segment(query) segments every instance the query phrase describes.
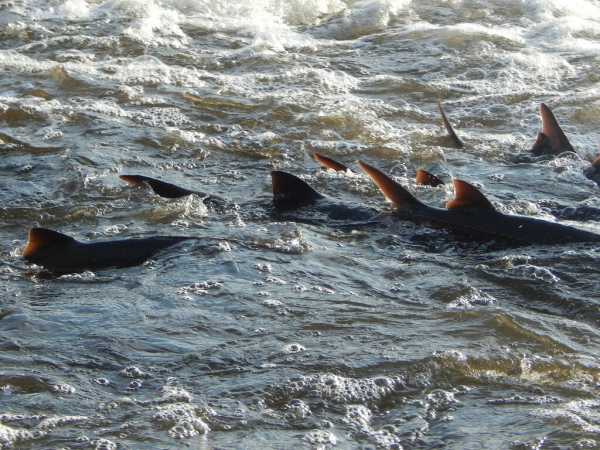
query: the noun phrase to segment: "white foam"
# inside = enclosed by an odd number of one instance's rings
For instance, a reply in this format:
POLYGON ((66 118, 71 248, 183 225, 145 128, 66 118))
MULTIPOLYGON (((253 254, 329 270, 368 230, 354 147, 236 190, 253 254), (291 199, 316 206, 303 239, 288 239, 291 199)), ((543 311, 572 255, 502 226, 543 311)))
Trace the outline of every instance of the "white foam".
POLYGON ((575 426, 582 431, 587 433, 600 434, 600 412, 598 412, 600 405, 600 401, 596 400, 576 400, 556 407, 556 408, 539 411, 536 414, 540 416, 550 418, 556 421, 560 421, 569 423, 575 426))
POLYGON ((492 296, 476 288, 471 287, 468 293, 462 295, 448 304, 446 308, 453 309, 471 309, 477 306, 488 306, 496 304, 496 299, 492 296))
POLYGON ((303 400, 295 399, 289 402, 286 406, 286 416, 288 420, 295 421, 303 420, 312 414, 309 405, 302 401, 303 400))
POLYGON ((10 427, 0 424, 0 448, 13 448, 17 443, 24 442, 34 439, 36 437, 40 437, 43 435, 39 433, 38 434, 23 429, 19 429, 10 427))
POLYGON ((361 379, 347 378, 328 373, 309 376, 290 381, 282 388, 285 392, 294 397, 300 397, 305 395, 347 404, 358 402, 362 403, 378 401, 388 396, 401 391, 405 388, 405 379, 398 377, 392 378, 388 377, 366 378, 361 379))
POLYGON ((103 438, 102 438, 93 442, 94 448, 96 450, 116 450, 118 447, 116 443, 107 439, 103 438))
POLYGON ((55 416, 53 417, 49 417, 44 419, 38 424, 38 428, 44 430, 50 430, 61 426, 68 425, 85 423, 89 421, 89 417, 83 416, 55 416))
POLYGON ((284 353, 291 354, 305 352, 306 348, 300 344, 296 343, 292 343, 284 346, 283 346, 282 350, 284 353))
POLYGON ((152 418, 159 423, 170 427, 167 433, 172 437, 178 439, 184 439, 208 433, 211 429, 201 418, 197 416, 195 406, 188 404, 181 404, 177 403, 159 407, 152 418))
POLYGON ((316 430, 306 434, 304 439, 312 445, 318 448, 329 448, 326 446, 335 446, 338 441, 336 435, 330 432, 323 430, 316 430))
POLYGON ((328 34, 337 39, 351 39, 385 30, 390 24, 392 20, 403 12, 407 11, 412 2, 411 0, 362 0, 353 3, 344 13, 341 20, 336 21, 327 27, 328 34))
POLYGON ((90 5, 84 0, 66 0, 57 10, 57 15, 62 16, 68 19, 85 19, 89 17, 90 13, 90 5))

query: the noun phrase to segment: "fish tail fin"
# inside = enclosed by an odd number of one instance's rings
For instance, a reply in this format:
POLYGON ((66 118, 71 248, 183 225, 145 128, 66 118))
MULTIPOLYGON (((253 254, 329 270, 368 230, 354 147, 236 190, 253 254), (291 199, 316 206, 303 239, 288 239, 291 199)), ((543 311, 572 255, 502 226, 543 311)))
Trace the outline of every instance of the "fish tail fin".
POLYGON ((448 118, 442 105, 441 100, 438 103, 438 108, 440 112, 442 118, 443 124, 453 144, 457 148, 463 148, 464 144, 460 138, 457 135, 448 118))
POLYGON ((361 161, 358 161, 360 168, 371 178, 388 200, 390 200, 396 208, 401 209, 414 207, 423 204, 418 200, 407 190, 387 175, 378 169, 361 161))
POLYGON ((312 154, 314 158, 322 167, 336 171, 347 171, 348 167, 344 165, 333 159, 316 152, 312 154))

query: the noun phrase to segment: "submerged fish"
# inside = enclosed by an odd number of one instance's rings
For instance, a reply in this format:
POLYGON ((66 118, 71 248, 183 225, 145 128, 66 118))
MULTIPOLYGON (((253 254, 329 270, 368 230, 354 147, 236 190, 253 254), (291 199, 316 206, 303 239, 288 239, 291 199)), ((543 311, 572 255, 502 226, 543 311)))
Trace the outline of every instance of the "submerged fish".
POLYGON ((549 212, 559 219, 577 221, 600 221, 600 208, 598 208, 586 205, 581 206, 571 207, 563 206, 551 209, 549 212))
POLYGON ((592 163, 590 167, 584 169, 584 175, 588 178, 600 185, 600 156, 598 156, 592 163))
POLYGON ((447 203, 447 209, 431 207, 422 203, 409 192, 384 173, 366 163, 358 161, 360 166, 371 178, 383 193, 393 204, 396 210, 396 215, 402 219, 420 223, 426 223, 439 226, 471 236, 477 239, 502 239, 518 245, 541 244, 556 244, 574 242, 600 242, 600 235, 559 224, 538 219, 504 214, 496 210, 489 200, 475 187, 461 180, 454 180, 455 198, 447 203))
POLYGON ((326 223, 339 226, 341 221, 346 225, 365 225, 377 223, 376 217, 380 214, 377 210, 363 206, 349 205, 324 195, 316 191, 302 179, 283 171, 271 171, 272 180, 273 206, 278 216, 295 221, 309 223, 326 223))
POLYGON ((197 195, 202 198, 203 202, 210 207, 219 208, 223 207, 227 204, 226 200, 218 196, 208 194, 198 191, 189 190, 185 188, 153 178, 141 175, 120 175, 120 178, 131 186, 142 187, 148 186, 158 195, 164 198, 174 199, 192 195, 197 195))
POLYGON ((174 236, 155 236, 155 237, 86 243, 78 241, 67 235, 46 228, 32 228, 29 232, 28 241, 23 251, 23 256, 26 261, 43 267, 50 272, 57 274, 75 273, 84 271, 115 267, 120 268, 138 265, 146 261, 160 251, 186 240, 199 239, 194 237, 174 236))
POLYGON ((541 102, 540 109, 540 115, 542 123, 542 131, 539 132, 531 151, 535 156, 544 155, 556 155, 565 152, 575 152, 575 151, 559 124, 550 108, 545 104, 541 102))
MULTIPOLYGON (((345 204, 323 195, 319 193, 298 177, 282 171, 272 171, 273 204, 277 218, 306 223, 320 223, 334 221, 338 227, 343 221, 348 224, 369 219, 377 214, 376 210, 363 207, 345 204)), ((224 207, 228 202, 222 198, 183 188, 176 185, 145 176, 135 175, 120 175, 121 179, 134 186, 150 186, 155 193, 165 198, 179 198, 194 194, 201 196, 208 205, 214 207, 224 207)))
POLYGON ((443 181, 436 176, 425 170, 419 169, 416 173, 416 185, 424 185, 434 187, 444 184, 443 181))
MULTIPOLYGON (((416 185, 425 185, 433 187, 439 186, 444 184, 442 180, 436 176, 427 171, 423 169, 418 169, 416 173, 416 185)), ((315 152, 313 155, 316 161, 318 161, 325 168, 337 171, 352 171, 344 165, 333 159, 325 156, 321 154, 315 152)))
MULTIPOLYGON (((553 113, 548 106, 543 103, 540 106, 540 115, 542 123, 542 131, 539 132, 535 142, 531 149, 531 153, 536 156, 547 155, 557 155, 566 152, 576 153, 575 150, 564 133, 553 113)), ((591 165, 583 170, 584 175, 588 178, 600 185, 600 155, 591 164, 591 165)))

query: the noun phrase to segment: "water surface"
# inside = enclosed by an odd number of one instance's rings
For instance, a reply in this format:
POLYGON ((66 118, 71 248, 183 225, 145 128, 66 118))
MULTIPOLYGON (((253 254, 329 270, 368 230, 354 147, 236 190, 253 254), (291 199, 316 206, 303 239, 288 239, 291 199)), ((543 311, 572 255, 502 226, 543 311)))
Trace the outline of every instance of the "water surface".
MULTIPOLYGON (((600 248, 589 244, 501 249, 485 244, 458 243, 443 231, 400 222, 373 228, 337 228, 275 219, 270 213, 270 169, 298 173, 318 190, 345 202, 386 209, 383 197, 365 176, 320 171, 309 155, 318 150, 352 166, 360 158, 385 169, 427 203, 439 205, 452 195, 449 187, 415 187, 414 171, 424 166, 449 181, 453 175, 478 184, 501 211, 553 220, 553 207, 599 206, 598 187, 581 172, 598 151, 600 114, 600 6, 597 1, 477 0, 144 1, 138 0, 0 1, 0 280, 0 448, 291 448, 553 449, 600 448, 600 301, 598 297, 600 248), (224 237, 229 243, 204 241, 181 244, 140 267, 46 279, 19 258, 29 227, 50 227, 82 240, 111 239, 159 234, 224 237), (227 198, 234 204, 225 211, 211 211, 197 198, 164 200, 120 182, 120 173, 138 173, 227 198), (539 129, 539 102, 551 106, 579 154, 533 160, 525 157, 539 129), (466 148, 453 149, 440 123, 437 101, 442 100, 466 148)), ((565 222, 600 233, 598 221, 565 222)))

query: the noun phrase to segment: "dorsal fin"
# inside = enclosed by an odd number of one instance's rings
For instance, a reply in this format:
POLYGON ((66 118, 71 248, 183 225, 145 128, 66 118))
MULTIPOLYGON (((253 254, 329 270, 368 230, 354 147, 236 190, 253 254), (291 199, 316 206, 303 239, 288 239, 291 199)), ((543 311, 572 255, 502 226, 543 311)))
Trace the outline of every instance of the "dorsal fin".
POLYGON ((39 252, 50 247, 58 247, 70 244, 76 241, 75 239, 64 234, 51 230, 43 228, 32 228, 29 232, 28 241, 23 251, 23 257, 28 258, 32 258, 39 252))
POLYGON ((387 175, 374 167, 367 164, 361 161, 357 161, 360 167, 373 181, 387 198, 393 203, 395 207, 400 209, 415 206, 421 204, 413 195, 387 175))
POLYGON ((325 168, 334 170, 335 171, 347 171, 348 167, 334 160, 319 153, 315 152, 313 155, 314 159, 325 168))
POLYGON ((140 175, 120 175, 120 178, 124 181, 133 186, 139 186, 148 185, 158 195, 165 198, 170 198, 170 199, 183 197, 194 193, 194 192, 184 188, 182 188, 173 184, 165 182, 152 178, 140 175))
POLYGON ((276 208, 285 209, 293 209, 311 204, 323 197, 304 181, 294 175, 281 171, 271 171, 272 180, 273 202, 276 208))
POLYGON ((532 152, 537 155, 546 154, 557 154, 568 151, 574 152, 573 148, 560 126, 553 113, 547 105, 541 102, 540 107, 540 115, 542 123, 542 130, 539 134, 532 148, 532 152))
POLYGON ((531 149, 532 153, 537 156, 545 154, 552 154, 552 145, 549 139, 543 132, 539 131, 535 141, 531 149))
POLYGON ((454 179, 453 181, 455 194, 455 198, 447 202, 446 207, 450 209, 468 208, 495 209, 489 200, 474 186, 462 180, 454 179))
POLYGON ((418 169, 416 173, 416 185, 423 185, 435 187, 444 184, 438 177, 434 175, 429 172, 422 169, 418 169))
POLYGON ((438 101, 438 106, 440 113, 442 117, 443 124, 446 129, 449 136, 452 141, 453 145, 458 148, 462 148, 465 146, 459 137, 458 137, 449 121, 445 112, 442 105, 441 101, 438 101))

